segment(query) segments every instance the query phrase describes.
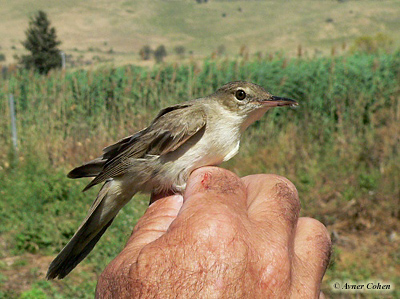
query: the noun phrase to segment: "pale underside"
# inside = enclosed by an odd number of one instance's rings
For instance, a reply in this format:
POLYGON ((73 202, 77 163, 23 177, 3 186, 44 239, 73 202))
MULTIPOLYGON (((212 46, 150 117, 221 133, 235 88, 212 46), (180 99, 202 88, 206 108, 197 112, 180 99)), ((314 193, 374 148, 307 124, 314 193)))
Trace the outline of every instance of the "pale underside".
POLYGON ((156 193, 172 189, 176 192, 181 192, 185 189, 187 177, 194 169, 208 165, 217 165, 232 158, 239 150, 241 127, 244 119, 216 104, 206 108, 202 105, 197 105, 197 100, 182 105, 178 105, 168 108, 168 111, 161 111, 160 113, 149 127, 106 148, 103 157, 108 159, 102 170, 90 184, 87 188, 103 181, 113 179, 120 187, 120 191, 128 189, 135 192, 152 192, 156 193), (213 109, 212 120, 210 118, 210 113, 205 109, 213 109), (187 109, 190 104, 191 109, 187 109))

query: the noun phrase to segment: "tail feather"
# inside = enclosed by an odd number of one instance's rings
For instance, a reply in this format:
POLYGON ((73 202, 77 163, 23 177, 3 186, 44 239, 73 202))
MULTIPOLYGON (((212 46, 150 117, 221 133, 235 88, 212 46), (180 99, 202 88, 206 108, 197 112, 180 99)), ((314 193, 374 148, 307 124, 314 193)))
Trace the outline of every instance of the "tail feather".
POLYGON ((92 250, 101 237, 114 220, 113 217, 95 236, 84 248, 79 251, 75 253, 73 248, 78 244, 69 242, 68 245, 71 244, 70 249, 65 250, 62 251, 50 265, 47 273, 46 278, 50 280, 57 278, 62 279, 66 276, 87 256, 92 250))
POLYGON ((98 175, 101 171, 103 167, 107 160, 102 158, 97 158, 93 160, 73 169, 73 170, 69 172, 67 176, 74 179, 76 178, 87 177, 94 177, 98 175))
POLYGON ((90 252, 110 225, 121 208, 127 203, 134 193, 122 195, 120 192, 116 192, 116 190, 120 190, 120 186, 118 182, 111 180, 104 184, 97 197, 90 209, 88 215, 69 242, 52 262, 49 267, 46 277, 48 279, 63 278, 75 268, 90 252))

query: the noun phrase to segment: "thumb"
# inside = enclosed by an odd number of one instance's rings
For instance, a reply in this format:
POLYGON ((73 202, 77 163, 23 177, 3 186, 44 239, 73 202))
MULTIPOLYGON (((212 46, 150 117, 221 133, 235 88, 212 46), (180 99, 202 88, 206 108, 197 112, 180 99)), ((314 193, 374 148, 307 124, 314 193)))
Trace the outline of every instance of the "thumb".
POLYGON ((143 216, 141 217, 133 230, 132 234, 127 243, 122 253, 125 251, 130 251, 129 255, 132 256, 134 251, 139 251, 146 245, 156 240, 166 232, 170 225, 177 216, 183 204, 183 199, 182 195, 172 195, 157 200, 151 204, 143 216))

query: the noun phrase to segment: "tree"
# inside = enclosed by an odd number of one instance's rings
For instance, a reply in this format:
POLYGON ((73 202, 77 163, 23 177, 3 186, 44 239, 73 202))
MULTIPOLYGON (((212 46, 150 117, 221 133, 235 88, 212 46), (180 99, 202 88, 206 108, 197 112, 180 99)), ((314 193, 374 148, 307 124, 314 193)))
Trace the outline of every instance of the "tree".
POLYGON ((26 32, 26 40, 21 43, 31 53, 28 55, 21 56, 20 62, 26 69, 34 69, 38 71, 42 74, 47 74, 52 69, 61 67, 61 60, 60 51, 57 47, 61 42, 57 40, 56 31, 54 27, 50 27, 50 21, 49 21, 46 13, 42 11, 38 11, 37 14, 30 19, 29 26, 26 32))
POLYGON ((167 56, 167 53, 165 48, 164 45, 159 45, 161 46, 158 46, 156 50, 154 52, 154 56, 157 63, 158 63, 162 62, 165 56, 167 56))
POLYGON ((148 45, 143 46, 140 50, 139 53, 139 54, 143 60, 149 60, 152 53, 152 50, 150 46, 148 45))
POLYGON ((175 52, 181 59, 184 58, 186 49, 184 48, 186 47, 179 45, 181 46, 176 46, 174 49, 175 52))

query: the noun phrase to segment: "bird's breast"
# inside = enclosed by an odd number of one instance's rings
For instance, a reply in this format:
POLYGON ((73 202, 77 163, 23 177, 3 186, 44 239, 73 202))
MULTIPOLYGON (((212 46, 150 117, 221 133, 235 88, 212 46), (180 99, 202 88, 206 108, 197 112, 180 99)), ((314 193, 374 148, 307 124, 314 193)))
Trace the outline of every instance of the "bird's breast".
POLYGON ((239 151, 240 135, 240 127, 242 119, 224 110, 223 111, 213 110, 220 113, 214 113, 208 118, 204 129, 198 132, 177 149, 164 155, 159 156, 157 166, 156 176, 152 178, 152 185, 161 190, 172 189, 179 191, 183 191, 186 186, 186 182, 191 172, 199 167, 217 165, 232 158, 239 151))
POLYGON ((217 165, 232 158, 239 151, 240 135, 239 126, 231 126, 221 121, 219 124, 207 124, 204 134, 198 137, 194 136, 175 151, 160 157, 161 166, 162 170, 160 179, 166 182, 165 184, 170 184, 167 182, 172 182, 173 188, 179 191, 185 188, 186 181, 191 172, 199 167, 217 165))

